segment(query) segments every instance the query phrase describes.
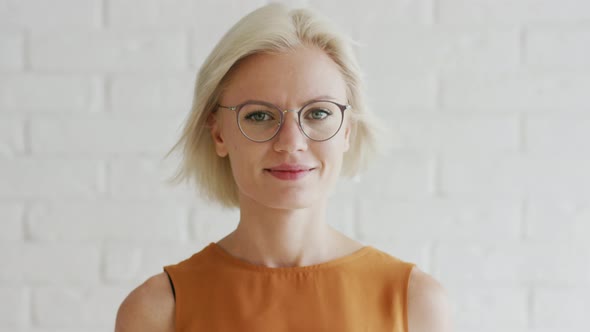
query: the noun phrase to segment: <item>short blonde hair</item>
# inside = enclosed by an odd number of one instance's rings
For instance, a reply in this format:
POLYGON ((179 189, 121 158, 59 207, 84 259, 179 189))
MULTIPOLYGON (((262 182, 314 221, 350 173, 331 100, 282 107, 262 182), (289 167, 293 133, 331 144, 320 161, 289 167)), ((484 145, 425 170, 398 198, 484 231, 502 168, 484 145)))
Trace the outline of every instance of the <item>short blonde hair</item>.
POLYGON ((350 147, 343 157, 342 174, 351 177, 355 176, 368 165, 370 159, 378 152, 377 137, 381 131, 377 122, 368 111, 365 104, 364 90, 360 69, 352 47, 352 41, 340 33, 326 20, 308 9, 292 9, 282 4, 273 3, 255 10, 236 23, 221 39, 202 65, 197 76, 192 107, 179 140, 166 155, 167 158, 174 150, 182 149, 182 161, 176 173, 169 181, 176 184, 184 180, 194 183, 208 199, 216 201, 226 207, 239 207, 238 189, 232 174, 229 158, 221 158, 216 153, 208 125, 208 118, 215 108, 227 82, 230 70, 242 59, 253 54, 265 52, 275 53, 289 51, 301 46, 314 46, 324 51, 338 66, 346 83, 348 102, 352 106, 349 114, 351 122, 350 147))

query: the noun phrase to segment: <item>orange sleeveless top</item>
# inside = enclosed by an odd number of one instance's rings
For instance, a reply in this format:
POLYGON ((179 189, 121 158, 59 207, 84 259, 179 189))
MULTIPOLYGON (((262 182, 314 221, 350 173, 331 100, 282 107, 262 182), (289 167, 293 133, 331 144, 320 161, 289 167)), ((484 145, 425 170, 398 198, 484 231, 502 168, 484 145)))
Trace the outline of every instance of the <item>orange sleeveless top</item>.
POLYGON ((406 262, 370 246, 366 246, 349 255, 319 264, 299 267, 284 267, 272 268, 246 262, 231 255, 213 241, 199 252, 178 264, 165 266, 164 270, 169 276, 175 295, 175 306, 176 331, 267 331, 271 332, 296 331, 407 332, 407 289, 410 272, 415 264, 406 262))

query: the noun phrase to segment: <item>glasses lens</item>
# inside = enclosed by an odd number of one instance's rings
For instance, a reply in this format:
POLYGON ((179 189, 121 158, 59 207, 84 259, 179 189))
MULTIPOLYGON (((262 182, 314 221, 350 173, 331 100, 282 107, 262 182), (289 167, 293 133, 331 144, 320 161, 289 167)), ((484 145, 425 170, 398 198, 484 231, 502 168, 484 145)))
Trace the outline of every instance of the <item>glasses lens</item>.
POLYGON ((250 103, 242 106, 238 115, 238 123, 245 136, 254 141, 265 141, 271 138, 276 133, 279 128, 281 117, 280 110, 268 105, 255 103, 250 103))
POLYGON ((342 121, 342 112, 336 104, 329 102, 314 102, 314 103, 307 105, 302 111, 300 116, 301 126, 306 135, 313 140, 325 140, 331 138, 340 128, 342 121))

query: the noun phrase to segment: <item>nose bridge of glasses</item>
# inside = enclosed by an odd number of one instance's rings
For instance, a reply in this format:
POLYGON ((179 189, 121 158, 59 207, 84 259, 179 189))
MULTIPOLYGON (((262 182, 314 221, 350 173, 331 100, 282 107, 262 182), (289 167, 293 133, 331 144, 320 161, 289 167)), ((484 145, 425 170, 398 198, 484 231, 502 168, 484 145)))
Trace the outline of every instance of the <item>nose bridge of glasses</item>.
POLYGON ((286 109, 285 110, 281 110, 281 111, 283 115, 283 123, 286 122, 286 118, 288 113, 290 112, 293 113, 294 118, 292 119, 298 123, 299 119, 299 113, 298 115, 299 110, 298 109, 294 109, 290 110, 286 109))
MULTIPOLYGON (((303 135, 305 135, 302 131, 301 124, 300 126, 299 119, 299 111, 298 109, 294 109, 290 110, 286 109, 285 110, 281 110, 282 115, 282 121, 279 125, 278 131, 280 132, 284 132, 284 127, 287 121, 288 113, 292 113, 293 114, 292 119, 292 125, 295 126, 297 132, 303 135)), ((289 129, 292 130, 293 128, 289 129)))
POLYGON ((304 132, 299 122, 299 112, 298 108, 293 110, 281 110, 282 116, 282 121, 277 129, 276 136, 276 147, 283 149, 303 149, 306 145, 307 136, 304 132), (288 121, 288 113, 292 113, 292 118, 288 121))
POLYGON ((296 114, 296 117, 299 111, 298 109, 290 109, 292 110, 284 109, 286 110, 282 110, 283 114, 285 114, 289 112, 292 112, 296 114))

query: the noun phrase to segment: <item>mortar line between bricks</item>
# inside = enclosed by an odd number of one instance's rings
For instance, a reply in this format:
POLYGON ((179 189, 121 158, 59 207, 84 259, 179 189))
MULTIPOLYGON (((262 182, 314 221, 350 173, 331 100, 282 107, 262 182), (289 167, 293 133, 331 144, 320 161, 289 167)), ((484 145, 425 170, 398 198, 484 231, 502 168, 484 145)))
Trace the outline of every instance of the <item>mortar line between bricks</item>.
POLYGON ((195 219, 194 217, 195 213, 195 209, 194 205, 192 205, 188 204, 187 219, 188 219, 187 228, 187 234, 188 242, 195 241, 198 237, 196 233, 197 233, 197 231, 195 225, 195 219))
POLYGON ((182 221, 179 226, 181 227, 180 232, 180 240, 179 238, 180 243, 186 244, 190 243, 190 238, 191 210, 188 204, 182 204, 179 208, 183 209, 182 217, 182 221))
POLYGON ((108 27, 109 24, 108 19, 108 12, 109 6, 108 1, 110 0, 99 0, 101 1, 100 10, 100 18, 99 22, 100 24, 100 28, 104 29, 108 27))
POLYGON ((24 209, 22 217, 23 237, 25 243, 31 243, 33 240, 33 233, 31 229, 31 216, 30 212, 35 204, 43 204, 38 200, 29 198, 25 200, 23 206, 24 209))
POLYGON ((23 154, 26 156, 32 156, 32 143, 31 122, 31 117, 32 116, 28 115, 24 118, 23 125, 23 149, 23 154))
POLYGON ((526 241, 529 236, 529 230, 527 217, 528 213, 528 200, 525 198, 523 198, 520 203, 521 208, 520 211, 520 219, 521 217, 520 226, 520 237, 522 241, 526 241))
POLYGON ((428 267, 432 275, 437 278, 440 278, 439 271, 436 270, 435 257, 436 259, 436 250, 438 246, 437 240, 433 240, 428 243, 429 247, 427 251, 428 251, 428 255, 427 260, 428 267))
POLYGON ((111 91, 112 83, 112 75, 110 74, 105 74, 107 75, 103 76, 102 82, 103 94, 103 99, 102 103, 103 107, 102 112, 108 113, 112 113, 113 108, 112 103, 112 95, 111 91))
POLYGON ((98 194, 108 198, 112 197, 111 189, 108 183, 110 176, 110 160, 101 160, 98 167, 97 174, 97 184, 98 194))
POLYGON ((527 29, 526 25, 522 26, 518 26, 518 58, 517 65, 522 68, 526 66, 525 60, 526 58, 526 45, 527 33, 527 29))
POLYGON ((436 198, 443 198, 444 194, 442 190, 442 186, 440 182, 441 176, 441 167, 440 169, 441 162, 441 158, 440 153, 435 153, 433 159, 432 180, 432 184, 433 196, 436 198))
POLYGON ((527 289, 528 293, 527 296, 526 311, 527 315, 526 320, 527 318, 527 324, 526 324, 528 328, 533 328, 535 327, 534 320, 534 315, 533 311, 535 292, 534 286, 530 285, 528 285, 527 289))
POLYGON ((33 291, 30 285, 26 285, 24 290, 25 292, 25 302, 26 310, 25 315, 27 319, 24 325, 25 328, 30 328, 32 324, 31 324, 34 318, 33 315, 34 310, 33 305, 33 291))
POLYGON ((187 69, 192 71, 193 67, 193 58, 192 45, 193 29, 188 27, 185 34, 186 50, 185 54, 187 58, 186 57, 186 63, 187 69))
POLYGON ((22 47, 23 55, 23 71, 27 72, 32 70, 31 69, 31 33, 30 29, 25 29, 23 32, 23 43, 22 47))
POLYGON ((430 22, 432 26, 437 25, 435 24, 440 24, 441 19, 440 10, 440 6, 439 1, 441 0, 431 0, 430 22))
POLYGON ((361 195, 357 194, 360 192, 357 190, 355 191, 354 204, 354 225, 353 223, 354 235, 358 238, 364 240, 362 241, 367 241, 367 239, 362 235, 363 231, 361 227, 362 220, 361 219, 361 195))
POLYGON ((360 223, 360 202, 359 200, 360 198, 356 190, 354 196, 353 200, 354 204, 353 205, 353 224, 352 226, 353 234, 356 239, 363 240, 365 239, 361 239, 360 232, 361 234, 360 223))
POLYGON ((27 325, 30 327, 39 327, 41 326, 37 311, 35 309, 35 295, 36 291, 35 286, 38 288, 40 286, 36 285, 31 287, 30 292, 30 307, 29 305, 30 312, 29 316, 30 320, 27 325))
POLYGON ((519 128, 519 150, 521 154, 526 154, 528 149, 527 146, 527 141, 526 136, 527 132, 526 128, 527 116, 523 112, 519 112, 518 116, 519 128))
POLYGON ((437 73, 434 77, 434 106, 437 114, 438 113, 442 113, 444 108, 443 103, 442 92, 442 75, 441 73, 437 73))
POLYGON ((108 285, 108 280, 106 272, 106 268, 107 264, 106 259, 106 253, 105 255, 107 248, 106 240, 107 239, 103 238, 99 241, 98 248, 98 256, 99 254, 98 261, 99 283, 106 285, 108 285))
POLYGON ((30 233, 28 228, 29 228, 27 220, 28 220, 28 212, 30 208, 30 203, 26 201, 24 201, 22 205, 22 209, 23 209, 20 217, 21 225, 22 236, 21 239, 23 242, 27 242, 27 238, 30 238, 30 233))

